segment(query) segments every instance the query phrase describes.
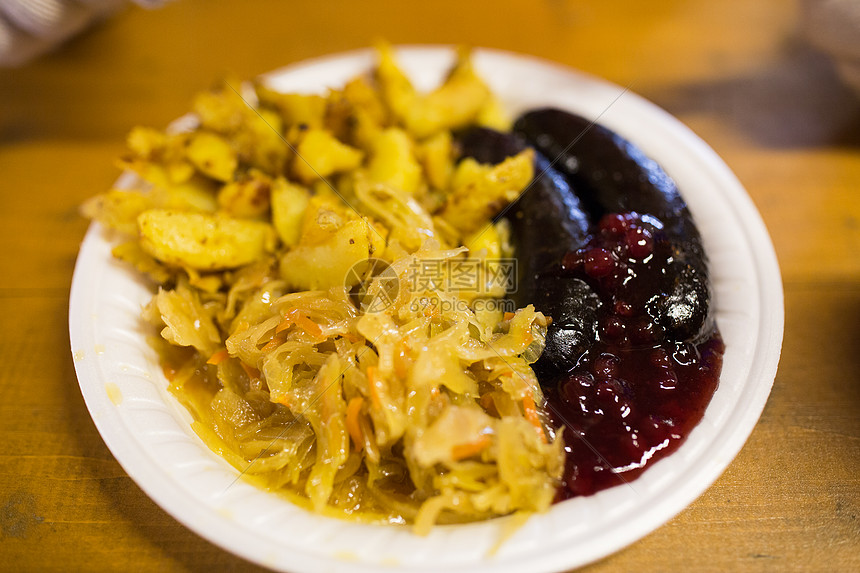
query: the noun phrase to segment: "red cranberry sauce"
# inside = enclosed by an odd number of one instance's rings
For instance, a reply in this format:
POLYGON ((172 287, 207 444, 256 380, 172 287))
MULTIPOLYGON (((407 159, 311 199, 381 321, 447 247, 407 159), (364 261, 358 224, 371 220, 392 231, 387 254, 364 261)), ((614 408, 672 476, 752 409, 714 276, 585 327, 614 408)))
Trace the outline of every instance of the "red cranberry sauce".
POLYGON ((557 493, 557 501, 591 493, 635 479, 650 464, 676 450, 701 419, 719 381, 724 346, 717 330, 699 344, 672 340, 646 311, 646 301, 660 295, 662 271, 671 260, 672 246, 661 236, 661 223, 651 216, 627 213, 606 215, 600 222, 597 233, 585 248, 565 256, 562 266, 566 274, 584 279, 600 297, 598 340, 578 362, 575 368, 546 391, 549 413, 556 428, 563 425, 567 454, 563 485, 557 493))

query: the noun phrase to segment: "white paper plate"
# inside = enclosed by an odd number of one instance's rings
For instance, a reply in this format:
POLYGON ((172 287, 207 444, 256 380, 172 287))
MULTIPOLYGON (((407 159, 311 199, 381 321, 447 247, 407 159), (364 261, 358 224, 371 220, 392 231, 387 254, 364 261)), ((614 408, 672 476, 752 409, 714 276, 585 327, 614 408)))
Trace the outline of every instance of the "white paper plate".
MULTIPOLYGON (((651 532, 686 507, 718 477, 742 447, 762 411, 775 376, 783 334, 783 299, 780 275, 772 245, 758 213, 735 176, 706 144, 664 111, 618 86, 533 58, 481 49, 474 56, 476 68, 513 112, 544 105, 560 106, 598 120, 637 143, 677 181, 700 227, 710 260, 717 305, 717 321, 727 346, 720 385, 702 421, 676 453, 657 463, 631 484, 557 504, 545 514, 533 517, 494 553, 490 553, 502 530, 502 519, 471 525, 437 527, 428 537, 415 537, 407 527, 362 525, 316 516, 236 479, 238 473, 202 444, 189 428, 190 415, 169 395, 155 356, 145 342, 139 319, 141 307, 152 296, 149 288, 110 256, 111 241, 93 224, 83 242, 73 280, 70 307, 71 344, 80 387, 97 428, 121 465, 146 493, 171 515, 208 540, 242 557, 268 567, 295 572, 424 571, 428 572, 561 571, 604 557, 651 532)), ((368 50, 305 62, 268 75, 268 81, 277 89, 313 92, 336 86, 373 65, 374 57, 368 50)), ((400 49, 401 64, 422 90, 436 85, 454 57, 449 48, 419 47, 400 49)))

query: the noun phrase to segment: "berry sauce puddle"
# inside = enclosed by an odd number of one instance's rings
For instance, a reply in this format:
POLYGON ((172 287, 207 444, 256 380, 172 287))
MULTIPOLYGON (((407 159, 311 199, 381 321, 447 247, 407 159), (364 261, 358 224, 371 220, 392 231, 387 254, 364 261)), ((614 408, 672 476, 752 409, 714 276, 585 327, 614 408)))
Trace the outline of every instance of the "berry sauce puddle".
POLYGON ((646 312, 646 301, 661 294, 661 275, 672 259, 672 245, 661 237, 659 221, 647 215, 625 214, 608 214, 600 221, 599 230, 585 248, 567 254, 562 262, 564 273, 587 281, 601 299, 598 315, 598 340, 579 360, 573 369, 545 389, 551 424, 563 428, 567 456, 562 487, 557 491, 556 501, 589 494, 627 482, 637 477, 652 463, 676 450, 702 418, 719 382, 725 344, 714 326, 696 342, 674 340, 646 312))

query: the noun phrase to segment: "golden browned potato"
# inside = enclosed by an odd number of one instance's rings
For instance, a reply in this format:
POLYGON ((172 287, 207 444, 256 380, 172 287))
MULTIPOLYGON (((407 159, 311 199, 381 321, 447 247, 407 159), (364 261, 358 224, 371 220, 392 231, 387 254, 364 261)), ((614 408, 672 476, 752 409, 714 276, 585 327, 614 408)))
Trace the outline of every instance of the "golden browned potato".
POLYGON ((344 144, 337 140, 330 132, 320 129, 309 129, 304 134, 297 148, 297 155, 292 162, 294 175, 302 182, 308 184, 315 182, 321 177, 325 178, 334 173, 354 169, 361 164, 364 154, 359 150, 344 144))
POLYGON ((153 194, 125 190, 113 189, 105 193, 95 196, 87 200, 81 207, 81 211, 84 216, 95 220, 106 227, 128 235, 135 235, 137 231, 137 217, 143 212, 154 207, 153 194))
POLYGON ((187 149, 193 136, 189 133, 167 134, 150 128, 136 127, 130 132, 127 142, 131 154, 119 161, 119 166, 124 169, 133 171, 146 181, 154 185, 151 207, 166 207, 182 209, 195 209, 205 211, 214 211, 217 207, 214 196, 216 185, 210 178, 200 174, 186 156, 187 149))
POLYGON ((325 239, 313 245, 299 245, 284 254, 280 262, 281 276, 294 290, 309 290, 326 289, 339 286, 354 286, 348 283, 348 271, 355 265, 383 251, 385 245, 384 238, 364 219, 352 219, 335 229, 329 230, 325 239))
POLYGON ((282 139, 283 121, 277 110, 261 106, 255 109, 235 91, 241 89, 241 83, 237 80, 228 80, 218 89, 198 95, 194 100, 193 111, 199 119, 202 128, 222 135, 230 140, 238 156, 241 163, 258 168, 269 174, 281 174, 286 166, 291 155, 289 148, 282 139))
POLYGON ((495 95, 491 94, 479 111, 476 117, 475 121, 477 125, 501 131, 510 131, 512 122, 510 117, 506 112, 503 105, 495 95))
POLYGON ((533 150, 527 149, 497 165, 482 165, 470 158, 465 159, 459 163, 453 177, 450 194, 441 214, 448 223, 465 235, 472 233, 488 223, 495 214, 516 198, 529 183, 533 176, 533 150))
POLYGON ((310 197, 301 222, 301 233, 298 243, 305 246, 318 244, 328 239, 332 233, 341 227, 349 220, 358 218, 357 214, 332 194, 320 194, 312 193, 310 197))
POLYGON ((241 162, 272 175, 283 174, 293 152, 284 140, 282 133, 282 122, 280 116, 273 110, 261 108, 256 111, 247 121, 241 129, 232 134, 232 142, 236 149, 241 162))
MULTIPOLYGON (((129 150, 137 157, 148 159, 163 159, 169 144, 169 137, 163 132, 152 128, 137 126, 132 129, 127 137, 126 142, 129 150)), ((183 155, 180 149, 179 156, 183 155)))
POLYGON ((186 159, 186 147, 191 137, 189 133, 168 134, 154 129, 143 127, 134 127, 126 140, 131 155, 127 161, 150 165, 156 165, 161 168, 170 184, 178 184, 186 182, 195 175, 195 167, 186 159))
POLYGON ((269 224, 256 221, 232 219, 224 216, 159 209, 142 212, 138 219, 141 249, 163 263, 204 271, 222 270, 242 266, 260 259, 268 252, 273 251, 276 240, 274 231, 269 224))
POLYGON ((403 122, 417 102, 419 97, 410 80, 399 67, 396 61, 393 49, 387 43, 382 43, 377 46, 379 61, 375 73, 382 99, 396 120, 403 122))
POLYGON ((188 208, 203 211, 213 211, 217 209, 216 193, 218 186, 217 182, 196 172, 189 178, 185 180, 177 181, 167 166, 159 163, 143 159, 125 159, 118 161, 118 166, 126 170, 132 171, 137 174, 145 181, 153 185, 153 193, 160 194, 154 206, 168 206, 172 208, 188 208))
POLYGON ((434 90, 424 95, 418 94, 409 80, 397 65, 392 48, 384 44, 378 47, 379 62, 376 74, 383 100, 396 120, 402 125, 417 139, 425 139, 443 130, 463 127, 474 121, 490 99, 490 90, 474 71, 468 51, 461 51, 456 64, 444 83, 434 90))
POLYGON ((175 277, 175 271, 163 265, 156 260, 142 249, 138 241, 130 241, 116 246, 112 250, 112 255, 118 259, 123 261, 131 265, 140 272, 151 278, 155 282, 163 285, 175 277))
POLYGON ((478 229, 463 239, 463 245, 467 247, 472 257, 480 257, 483 252, 484 254, 483 258, 492 259, 499 259, 502 255, 502 239, 497 225, 489 224, 478 229))
POLYGON ((432 188, 441 190, 447 189, 454 169, 454 152, 451 134, 447 131, 442 131, 417 146, 416 154, 424 169, 424 174, 432 188))
POLYGON ((148 175, 144 179, 150 182, 156 181, 160 182, 147 191, 119 189, 114 189, 91 198, 82 205, 81 211, 84 216, 97 220, 104 226, 128 235, 136 235, 138 231, 137 218, 144 211, 156 208, 164 208, 176 210, 190 210, 213 212, 218 208, 212 190, 211 181, 196 177, 188 181, 177 184, 170 183, 162 167, 156 164, 146 164, 142 163, 136 166, 148 175))
POLYGON ((192 111, 199 119, 201 127, 218 133, 227 134, 243 128, 247 121, 252 117, 253 111, 243 99, 235 90, 241 89, 241 81, 235 78, 225 79, 218 88, 197 94, 192 102, 192 111))
POLYGON ((310 201, 310 193, 306 188, 290 182, 283 178, 278 178, 273 183, 271 191, 271 198, 272 220, 276 230, 283 243, 291 248, 299 242, 302 231, 302 223, 310 201))
POLYGON ((262 84, 257 84, 255 89, 261 105, 275 109, 281 116, 284 126, 303 125, 308 127, 319 128, 323 126, 327 105, 327 101, 324 96, 313 94, 280 93, 262 84))
POLYGON ((408 109, 403 119, 407 129, 418 139, 422 139, 446 129, 457 129, 465 126, 474 121, 490 96, 490 91, 474 70, 467 51, 460 54, 457 64, 443 84, 422 98, 408 109))
POLYGON ((371 145, 371 150, 366 172, 369 180, 386 184, 414 195, 423 186, 421 166, 416 159, 414 151, 414 143, 406 132, 398 128, 388 128, 377 135, 371 145))
POLYGON ((251 169, 237 180, 226 184, 219 192, 217 199, 219 207, 224 213, 237 218, 259 218, 267 214, 269 210, 272 179, 262 172, 256 169, 251 169))
POLYGON ((329 130, 341 141, 365 151, 369 151, 371 143, 378 133, 388 125, 388 113, 376 89, 364 78, 358 77, 347 83, 342 90, 335 90, 329 93, 325 119, 325 128, 329 130))
POLYGON ((389 120, 387 111, 379 93, 365 78, 359 76, 349 81, 343 88, 342 93, 344 99, 350 103, 353 109, 362 111, 367 115, 368 119, 381 126, 388 125, 389 120))
POLYGON ((187 159, 203 174, 220 181, 226 182, 231 180, 238 165, 237 153, 226 139, 214 133, 202 131, 194 134, 189 142, 186 152, 187 159))

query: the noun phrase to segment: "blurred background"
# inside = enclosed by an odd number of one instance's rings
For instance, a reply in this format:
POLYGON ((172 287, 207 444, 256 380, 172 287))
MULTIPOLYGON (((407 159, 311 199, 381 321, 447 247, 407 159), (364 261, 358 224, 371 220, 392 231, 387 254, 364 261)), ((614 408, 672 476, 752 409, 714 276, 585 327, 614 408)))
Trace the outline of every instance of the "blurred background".
MULTIPOLYGON (((112 10, 56 49, 19 68, 0 69, 0 146, 23 145, 41 140, 77 141, 71 153, 85 153, 80 142, 114 143, 118 153, 128 130, 136 124, 162 127, 186 110, 193 95, 227 74, 247 78, 303 59, 367 46, 378 37, 397 43, 470 44, 520 52, 554 60, 631 88, 683 120, 722 155, 760 202, 777 201, 778 217, 793 217, 795 226, 771 226, 776 244, 793 257, 782 257, 783 270, 790 276, 795 255, 806 263, 819 256, 798 230, 811 224, 812 204, 801 218, 786 211, 792 204, 782 201, 783 179, 815 181, 842 177, 846 164, 800 166, 791 161, 791 151, 821 145, 854 147, 860 138, 860 104, 848 85, 839 78, 836 64, 849 56, 834 59, 820 41, 810 40, 810 6, 789 0, 732 1, 666 0, 644 3, 615 0, 605 1, 393 2, 355 2, 335 0, 312 2, 175 0, 149 9, 131 3, 109 2, 112 10), (773 152, 755 155, 746 152, 751 146, 773 152)), ((93 184, 94 191, 108 185, 115 174, 105 160, 87 162, 90 178, 104 170, 93 184)), ((833 244, 835 259, 856 260, 852 244, 833 244)), ((834 38, 825 24, 817 38, 834 38)), ((792 199, 819 203, 810 193, 792 199)), ((73 0, 50 0, 60 5, 76 5, 73 0)), ((842 225, 845 221, 820 221, 827 226, 842 225)), ((52 155, 43 162, 54 165, 58 158, 52 155)))
POLYGON ((856 350, 860 344, 860 99, 854 89, 860 89, 860 2, 827 0, 473 1, 404 2, 329 0, 264 1, 188 0, 137 2, 83 0, 0 1, 0 156, 0 308, 5 334, 0 341, 0 385, 6 393, 0 409, 0 570, 250 570, 251 566, 197 538, 153 504, 122 471, 96 432, 77 389, 66 332, 69 287, 77 249, 88 224, 76 211, 83 199, 109 188, 119 174, 112 161, 123 152, 126 133, 135 125, 162 127, 187 111, 193 95, 228 74, 245 79, 308 58, 369 46, 378 37, 396 44, 466 44, 519 52, 551 60, 626 86, 680 118, 719 153, 745 186, 770 230, 782 270, 786 296, 786 332, 782 361, 770 401, 750 441, 723 477, 687 511, 642 541, 593 567, 597 570, 860 570, 860 359, 856 350))

